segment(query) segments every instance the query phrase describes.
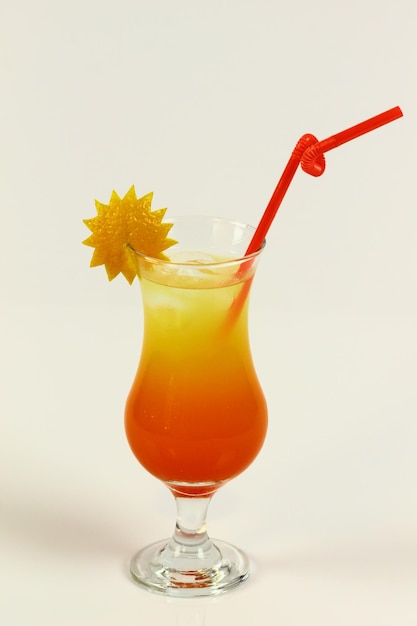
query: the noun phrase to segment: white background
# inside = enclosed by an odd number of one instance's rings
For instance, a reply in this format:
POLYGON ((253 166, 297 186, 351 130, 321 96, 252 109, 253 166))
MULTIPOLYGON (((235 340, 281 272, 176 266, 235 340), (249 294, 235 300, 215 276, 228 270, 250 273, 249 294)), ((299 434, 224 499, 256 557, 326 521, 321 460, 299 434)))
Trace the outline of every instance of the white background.
POLYGON ((1 275, 0 342, 0 626, 177 626, 269 625, 282 626, 416 626, 417 418, 417 263, 417 112, 416 0, 328 0, 281 2, 270 0, 81 0, 3 0, 0 9, 0 267, 1 275), (253 577, 240 590, 211 601, 172 602, 141 591, 127 577, 127 562, 136 548, 172 533, 175 511, 170 492, 137 464, 126 444, 123 429, 123 406, 139 357, 142 317, 139 287, 118 279, 109 284, 103 268, 88 269, 92 250, 80 244, 89 234, 81 219, 95 216, 94 198, 106 203, 113 188, 123 195, 133 183, 139 195, 154 191, 154 208, 168 206, 169 214, 202 213, 237 218, 256 225, 298 138, 307 131, 322 139, 399 104, 405 117, 328 153, 326 173, 318 180, 298 171, 271 230, 251 298, 251 333, 254 358, 270 407, 270 429, 264 449, 250 470, 217 493, 209 512, 209 532, 246 548, 254 562, 253 577))

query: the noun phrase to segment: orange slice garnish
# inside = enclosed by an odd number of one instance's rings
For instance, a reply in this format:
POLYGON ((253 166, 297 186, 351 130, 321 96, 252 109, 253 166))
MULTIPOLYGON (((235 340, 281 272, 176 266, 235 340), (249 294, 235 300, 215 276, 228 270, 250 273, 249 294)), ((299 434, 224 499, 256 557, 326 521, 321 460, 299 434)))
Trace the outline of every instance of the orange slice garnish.
POLYGON ((136 272, 129 256, 128 245, 145 255, 161 259, 167 259, 162 252, 177 242, 167 236, 173 224, 162 222, 167 208, 151 211, 153 193, 149 193, 141 198, 137 198, 133 185, 122 199, 113 191, 108 205, 95 200, 97 217, 83 220, 85 224, 93 233, 81 243, 95 248, 90 264, 91 267, 105 265, 108 278, 111 282, 120 272, 124 275, 127 281, 131 284, 136 276, 136 272))

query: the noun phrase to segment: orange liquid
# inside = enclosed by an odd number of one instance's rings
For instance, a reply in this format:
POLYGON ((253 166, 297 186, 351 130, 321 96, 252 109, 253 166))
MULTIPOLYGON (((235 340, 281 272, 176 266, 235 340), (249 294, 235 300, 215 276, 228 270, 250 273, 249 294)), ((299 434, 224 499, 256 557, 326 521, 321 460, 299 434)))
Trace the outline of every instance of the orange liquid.
POLYGON ((230 329, 222 333, 230 306, 243 287, 243 283, 219 287, 202 288, 165 286, 141 278, 145 320, 143 347, 138 370, 126 404, 125 423, 127 437, 132 450, 138 460, 151 474, 168 483, 216 483, 230 479, 245 470, 257 455, 264 441, 267 427, 267 410, 265 400, 252 361, 247 332, 247 301, 230 329))

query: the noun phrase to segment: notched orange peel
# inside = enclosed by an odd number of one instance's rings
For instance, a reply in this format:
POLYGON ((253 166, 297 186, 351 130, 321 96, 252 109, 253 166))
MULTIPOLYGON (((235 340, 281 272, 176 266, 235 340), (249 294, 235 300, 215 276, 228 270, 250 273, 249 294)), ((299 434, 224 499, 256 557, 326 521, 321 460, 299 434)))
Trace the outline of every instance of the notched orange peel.
POLYGON ((95 201, 97 216, 93 218, 82 220, 93 233, 81 243, 95 248, 90 263, 91 268, 104 264, 109 281, 113 280, 119 273, 123 274, 127 281, 131 284, 137 275, 130 256, 129 246, 141 253, 155 258, 166 259, 165 250, 177 242, 167 236, 173 224, 162 222, 167 209, 151 210, 153 193, 149 193, 141 198, 137 198, 133 185, 122 199, 113 191, 108 205, 95 201))

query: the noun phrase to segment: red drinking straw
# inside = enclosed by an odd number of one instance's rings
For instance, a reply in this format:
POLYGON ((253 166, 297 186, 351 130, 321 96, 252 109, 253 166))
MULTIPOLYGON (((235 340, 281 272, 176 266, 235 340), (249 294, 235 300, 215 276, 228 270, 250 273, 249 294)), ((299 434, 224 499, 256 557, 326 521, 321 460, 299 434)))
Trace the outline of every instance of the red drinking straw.
MULTIPOLYGON (((325 167, 324 153, 362 135, 403 116, 402 110, 398 106, 391 109, 336 134, 320 142, 313 134, 305 134, 299 140, 294 149, 260 221, 246 252, 246 256, 259 250, 262 244, 292 180, 299 165, 306 173, 317 177, 323 174, 325 167)), ((239 313, 245 301, 251 282, 251 278, 243 286, 239 294, 232 304, 223 330, 229 328, 239 313)))
POLYGON ((260 248, 285 195, 299 165, 306 173, 317 177, 323 174, 325 167, 324 153, 403 116, 401 109, 397 106, 319 142, 314 135, 306 134, 299 139, 284 170, 247 249, 246 254, 252 253, 260 248))

